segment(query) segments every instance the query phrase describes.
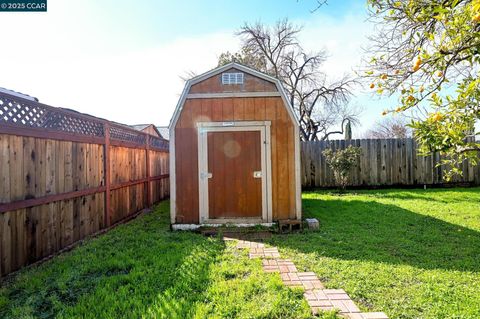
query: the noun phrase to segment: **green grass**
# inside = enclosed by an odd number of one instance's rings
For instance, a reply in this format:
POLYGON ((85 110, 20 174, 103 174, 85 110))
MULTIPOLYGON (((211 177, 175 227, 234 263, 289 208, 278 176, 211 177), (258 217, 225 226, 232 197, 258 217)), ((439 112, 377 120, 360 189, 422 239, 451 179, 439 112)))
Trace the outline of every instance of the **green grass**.
POLYGON ((279 235, 274 237, 271 243, 279 247, 281 254, 290 257, 299 267, 316 272, 328 288, 344 288, 363 310, 384 311, 392 318, 480 318, 480 188, 462 189, 396 190, 358 191, 341 196, 327 192, 311 192, 303 194, 304 216, 320 219, 321 230, 285 236, 279 235))
MULTIPOLYGON (((216 238, 208 238, 190 232, 169 232, 168 203, 164 202, 153 212, 140 217, 47 262, 38 266, 26 268, 2 283, 0 289, 0 318, 296 318, 310 318, 310 311, 300 291, 283 286, 278 274, 264 274, 259 260, 250 260, 246 254, 216 238)), ((328 192, 310 192, 303 195, 304 217, 317 217, 321 224, 320 230, 288 235, 276 235, 269 242, 279 248, 283 257, 291 257, 300 270, 315 271, 328 288, 344 288, 364 311, 384 311, 392 318, 480 318, 480 188, 465 189, 358 191, 339 196, 328 192)), ((335 318, 330 312, 324 318, 335 318)))
POLYGON ((39 266, 27 268, 0 285, 0 318, 201 318, 310 318, 310 311, 301 291, 289 289, 283 285, 278 274, 267 274, 263 272, 260 260, 250 260, 246 254, 216 238, 207 238, 194 233, 169 231, 168 203, 162 203, 155 211, 117 228, 98 238, 90 240, 72 251, 61 255, 39 266))

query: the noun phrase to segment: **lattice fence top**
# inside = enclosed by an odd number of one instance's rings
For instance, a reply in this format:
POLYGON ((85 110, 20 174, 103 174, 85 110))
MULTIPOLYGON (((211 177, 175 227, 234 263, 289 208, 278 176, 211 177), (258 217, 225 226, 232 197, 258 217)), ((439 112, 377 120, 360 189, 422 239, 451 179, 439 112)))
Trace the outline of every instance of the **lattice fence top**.
POLYGON ((34 101, 30 101, 0 93, 0 123, 5 123, 17 126, 24 127, 43 128, 58 131, 98 137, 104 137, 103 122, 77 115, 73 112, 67 112, 61 109, 43 105, 34 101))
POLYGON ((155 137, 151 136, 150 139, 150 143, 152 147, 168 150, 169 146, 169 142, 168 140, 155 137))
MULTIPOLYGON (((117 123, 111 122, 91 116, 78 113, 74 111, 53 107, 25 99, 12 95, 0 92, 0 125, 5 124, 12 126, 27 128, 47 129, 51 131, 64 132, 78 135, 94 137, 105 137, 105 124, 109 124, 110 134, 110 138, 115 140, 128 142, 140 146, 145 146, 147 142, 147 137, 146 133, 137 131, 117 123)), ((150 139, 151 147, 163 150, 168 150, 168 141, 151 136, 150 139)))
POLYGON ((110 127, 110 137, 113 139, 131 142, 141 144, 143 145, 146 144, 146 135, 143 133, 131 129, 125 128, 118 126, 112 126, 114 127, 110 127))

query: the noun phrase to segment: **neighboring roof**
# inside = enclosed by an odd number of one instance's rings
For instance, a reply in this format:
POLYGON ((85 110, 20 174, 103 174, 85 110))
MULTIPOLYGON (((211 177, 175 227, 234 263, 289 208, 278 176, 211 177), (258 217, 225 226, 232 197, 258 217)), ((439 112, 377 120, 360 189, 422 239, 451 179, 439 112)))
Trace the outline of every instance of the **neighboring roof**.
POLYGON ((0 87, 0 92, 3 93, 15 96, 29 100, 37 102, 39 101, 38 98, 30 96, 30 95, 25 94, 11 90, 0 87))
POLYGON ((169 127, 167 126, 157 126, 156 128, 160 133, 163 138, 167 140, 169 140, 169 127))
POLYGON ((137 124, 133 125, 130 125, 130 127, 131 127, 139 131, 140 131, 146 128, 150 125, 153 125, 151 124, 137 124))
POLYGON ((136 124, 134 125, 130 125, 131 128, 133 128, 138 131, 145 131, 148 127, 152 127, 156 132, 158 135, 158 136, 162 137, 166 139, 163 134, 161 134, 157 127, 153 124, 136 124))
POLYGON ((292 119, 297 127, 299 122, 297 116, 294 111, 287 97, 283 86, 279 80, 271 76, 236 62, 231 62, 231 63, 224 65, 209 71, 193 78, 187 81, 185 85, 184 89, 175 109, 174 113, 171 119, 169 127, 170 130, 175 127, 175 126, 180 114, 187 95, 192 85, 196 84, 206 79, 221 73, 229 69, 234 68, 240 71, 247 73, 275 84, 284 102, 287 107, 287 110, 292 119))

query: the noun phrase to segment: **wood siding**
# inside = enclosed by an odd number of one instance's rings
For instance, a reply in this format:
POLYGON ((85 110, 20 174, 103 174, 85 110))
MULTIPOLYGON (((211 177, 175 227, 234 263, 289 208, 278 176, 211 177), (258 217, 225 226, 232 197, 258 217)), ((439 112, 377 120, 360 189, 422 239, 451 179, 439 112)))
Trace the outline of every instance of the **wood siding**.
POLYGON ((216 75, 209 78, 196 84, 192 85, 189 93, 216 93, 239 92, 276 92, 278 91, 274 83, 264 80, 249 74, 232 68, 223 73, 236 72, 244 73, 244 85, 222 85, 221 78, 221 74, 216 75))
MULTIPOLYGON (((296 218, 295 198, 296 194, 295 188, 294 126, 281 97, 263 97, 240 98, 186 99, 175 129, 175 137, 176 203, 176 223, 199 223, 198 168, 197 157, 198 151, 196 122, 225 121, 271 121, 272 193, 272 208, 273 220, 292 218, 296 218)), ((210 86, 205 85, 199 93, 210 92, 210 86)), ((199 87, 209 79, 199 83, 199 87)))
MULTIPOLYGON (((410 138, 404 139, 358 139, 347 141, 343 140, 308 142, 301 142, 301 168, 302 188, 322 188, 335 187, 333 172, 327 164, 322 153, 325 149, 330 148, 334 150, 343 149, 351 145, 359 147, 363 150, 358 165, 351 170, 349 186, 375 187, 388 186, 406 186, 444 184, 442 168, 435 165, 441 161, 439 153, 424 157, 417 154, 417 146, 414 140, 410 138)), ((457 176, 450 182, 455 183, 467 183, 480 186, 480 165, 475 166, 467 161, 462 167, 463 176, 457 176)))
POLYGON ((161 152, 138 147, 133 148, 76 142, 14 135, 0 134, 0 275, 4 275, 50 255, 76 242, 134 214, 147 206, 147 184, 150 183, 151 203, 156 202, 168 196, 168 152, 161 152), (111 207, 110 212, 105 212, 106 166, 110 167, 111 207), (150 177, 156 178, 147 183, 147 151, 149 152, 150 177), (68 199, 50 200, 55 194, 60 198, 77 191, 68 199), (22 205, 28 207, 12 210, 4 210, 11 205, 22 205), (44 199, 45 203, 32 205, 24 204, 30 201, 44 199), (109 151, 109 161, 105 163, 105 147, 109 151), (79 196, 83 191, 89 194, 79 196))

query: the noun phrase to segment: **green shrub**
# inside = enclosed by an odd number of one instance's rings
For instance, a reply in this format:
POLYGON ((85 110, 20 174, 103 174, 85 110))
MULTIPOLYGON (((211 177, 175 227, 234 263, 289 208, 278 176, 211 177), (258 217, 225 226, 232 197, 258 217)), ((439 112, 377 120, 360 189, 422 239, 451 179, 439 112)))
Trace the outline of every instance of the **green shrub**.
POLYGON ((327 149, 323 151, 323 155, 325 156, 327 164, 330 166, 334 173, 335 180, 341 191, 345 191, 347 185, 349 180, 349 175, 351 168, 357 165, 358 159, 361 153, 361 149, 357 147, 349 146, 347 148, 342 150, 332 151, 332 149, 327 149))

